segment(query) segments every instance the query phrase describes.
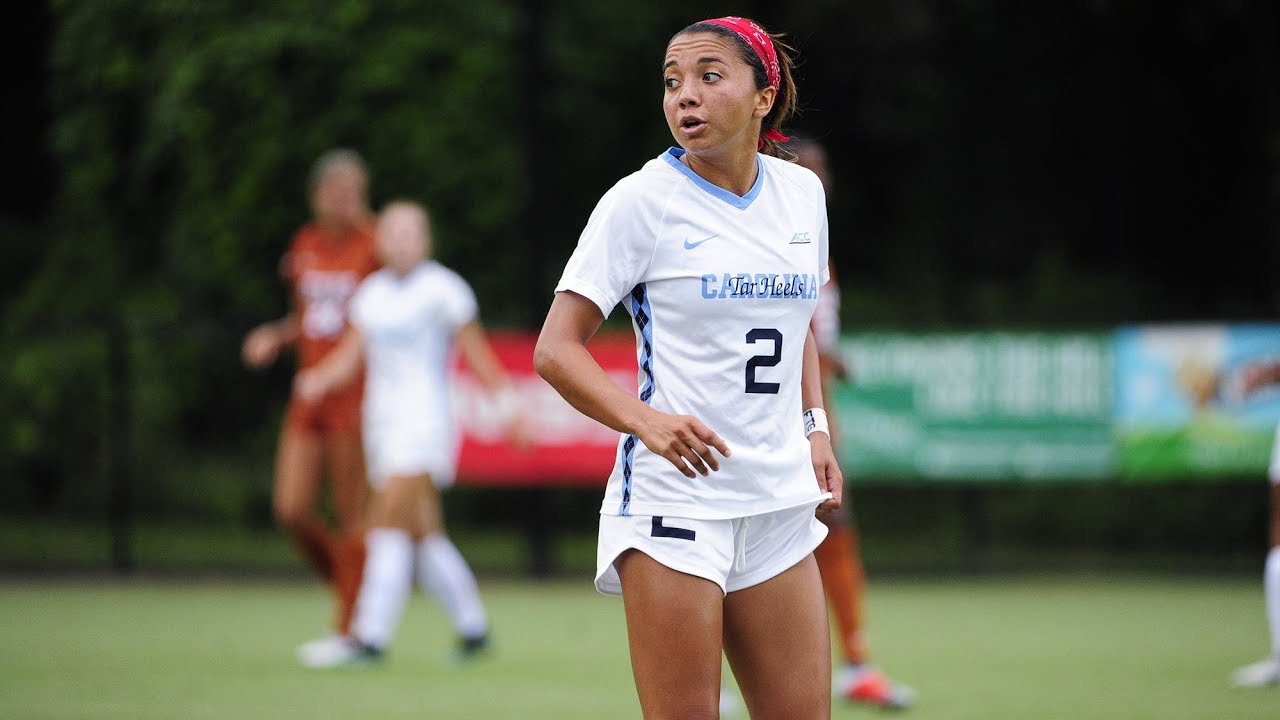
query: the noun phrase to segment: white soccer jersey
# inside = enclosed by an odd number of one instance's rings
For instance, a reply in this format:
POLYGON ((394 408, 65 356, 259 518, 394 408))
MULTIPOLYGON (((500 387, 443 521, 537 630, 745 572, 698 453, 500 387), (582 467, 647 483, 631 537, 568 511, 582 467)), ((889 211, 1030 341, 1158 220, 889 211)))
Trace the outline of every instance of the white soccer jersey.
POLYGON ((633 436, 622 437, 601 512, 612 515, 655 515, 707 519, 745 517, 821 500, 802 423, 801 391, 802 351, 821 284, 827 280, 827 223, 823 188, 813 172, 791 163, 758 154, 758 179, 746 196, 739 197, 700 178, 680 161, 683 151, 674 147, 615 185, 597 204, 556 289, 585 295, 607 315, 621 301, 632 317, 638 348, 640 398, 662 412, 696 416, 725 441, 731 452, 718 471, 690 480, 633 436))
POLYGON ((459 439, 452 417, 448 378, 453 339, 459 328, 477 317, 477 303, 472 289, 458 274, 434 261, 423 263, 402 278, 383 268, 363 280, 352 301, 351 318, 363 338, 366 373, 363 413, 364 434, 371 481, 380 482, 385 475, 431 472, 437 481, 450 482, 459 439))

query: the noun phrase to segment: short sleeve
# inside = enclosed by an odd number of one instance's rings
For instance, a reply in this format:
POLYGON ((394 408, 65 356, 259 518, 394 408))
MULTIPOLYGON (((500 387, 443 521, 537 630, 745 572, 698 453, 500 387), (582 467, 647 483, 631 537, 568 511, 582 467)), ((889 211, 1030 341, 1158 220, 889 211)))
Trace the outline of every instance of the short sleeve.
POLYGON ((825 194, 819 185, 819 200, 818 204, 819 212, 819 230, 818 234, 819 252, 819 284, 824 286, 830 279, 828 221, 825 194))
POLYGON ((452 287, 451 291, 443 294, 444 301, 441 309, 445 320, 451 328, 455 331, 470 322, 477 319, 479 312, 477 299, 471 286, 459 275, 452 271, 448 271, 449 283, 452 287))
POLYGON ((556 287, 556 292, 571 291, 590 299, 605 317, 641 281, 651 261, 656 241, 656 234, 646 219, 642 202, 621 184, 611 189, 599 202, 590 217, 556 287))
POLYGON ((305 253, 303 231, 299 230, 293 237, 286 252, 280 258, 277 268, 280 279, 291 288, 296 287, 301 273, 301 259, 305 253))

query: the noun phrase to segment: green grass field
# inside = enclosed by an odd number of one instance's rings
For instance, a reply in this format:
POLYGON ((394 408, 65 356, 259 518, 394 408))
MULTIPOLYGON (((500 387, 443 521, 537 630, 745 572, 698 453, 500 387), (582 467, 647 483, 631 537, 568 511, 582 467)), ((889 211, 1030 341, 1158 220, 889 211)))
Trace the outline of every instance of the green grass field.
MULTIPOLYGON (((308 718, 518 718, 523 720, 639 717, 628 665, 621 602, 595 595, 585 577, 579 582, 485 584, 497 642, 490 657, 462 668, 449 664, 450 635, 439 610, 420 595, 410 604, 394 650, 380 667, 356 671, 308 672, 294 665, 292 648, 324 627, 329 605, 323 592, 313 584, 222 581, 0 580, 0 718, 308 718)), ((1065 576, 1056 578, 908 580, 875 581, 869 609, 871 645, 880 664, 918 689, 922 701, 907 717, 989 720, 1059 718, 1151 720, 1280 718, 1280 689, 1241 691, 1227 687, 1230 669, 1260 656, 1267 645, 1260 584, 1249 579, 1065 576)), ((836 718, 875 717, 878 711, 837 706, 836 718)))

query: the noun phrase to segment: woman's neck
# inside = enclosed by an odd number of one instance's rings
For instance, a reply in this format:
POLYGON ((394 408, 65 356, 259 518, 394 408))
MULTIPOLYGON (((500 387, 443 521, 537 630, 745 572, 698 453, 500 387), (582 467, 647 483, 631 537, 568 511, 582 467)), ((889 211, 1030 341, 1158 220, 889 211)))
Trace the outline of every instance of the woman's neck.
POLYGON ((398 279, 402 279, 406 278, 410 275, 420 266, 427 261, 425 259, 404 264, 399 264, 394 266, 390 265, 386 266, 389 271, 398 279))
POLYGON ((343 221, 331 219, 317 219, 316 223, 326 238, 334 242, 340 242, 346 239, 352 229, 351 225, 343 221))
POLYGON ((758 167, 756 153, 753 147, 750 152, 743 152, 735 149, 731 152, 721 154, 717 153, 697 154, 687 152, 681 157, 682 161, 699 176, 710 183, 741 197, 745 196, 755 184, 758 174, 758 167))

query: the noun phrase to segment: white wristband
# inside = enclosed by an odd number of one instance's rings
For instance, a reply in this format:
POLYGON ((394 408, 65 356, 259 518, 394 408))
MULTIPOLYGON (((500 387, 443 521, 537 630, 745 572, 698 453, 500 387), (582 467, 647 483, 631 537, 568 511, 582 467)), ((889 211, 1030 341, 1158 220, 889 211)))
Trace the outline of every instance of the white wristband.
POLYGON ((827 415, 824 409, 820 408, 811 408, 803 412, 804 430, 806 438, 815 432, 821 432, 826 433, 830 439, 830 432, 827 415))

